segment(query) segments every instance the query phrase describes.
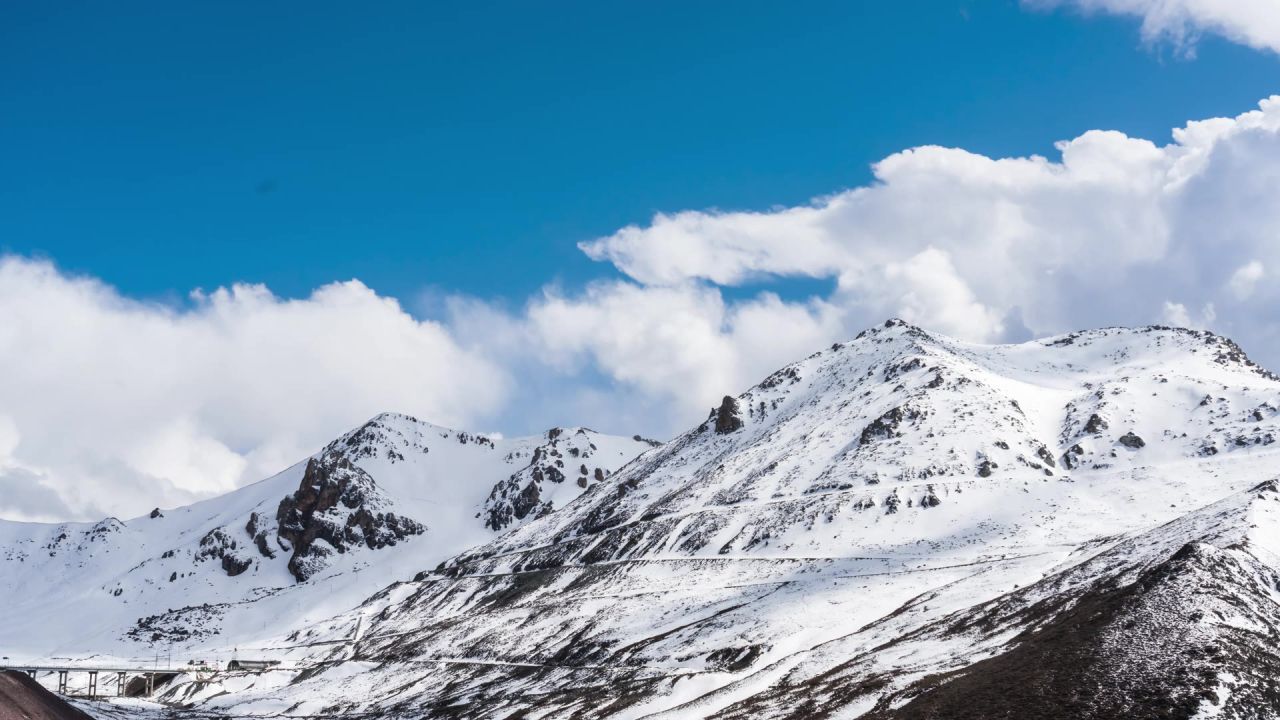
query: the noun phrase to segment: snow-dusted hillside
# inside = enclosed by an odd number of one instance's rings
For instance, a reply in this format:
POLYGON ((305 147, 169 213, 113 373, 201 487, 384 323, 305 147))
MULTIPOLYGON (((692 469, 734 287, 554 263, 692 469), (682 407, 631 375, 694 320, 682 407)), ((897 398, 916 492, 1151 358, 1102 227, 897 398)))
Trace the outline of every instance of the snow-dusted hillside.
POLYGON ((741 395, 724 398, 704 423, 588 488, 577 500, 380 592, 355 610, 300 632, 278 656, 307 668, 222 684, 177 684, 167 697, 230 715, 367 712, 396 717, 1182 717, 1255 717, 1241 708, 1278 707, 1270 678, 1275 665, 1279 565, 1273 477, 1280 473, 1280 379, 1253 365, 1233 343, 1207 333, 1165 328, 1099 330, 1011 346, 981 346, 958 342, 893 321, 781 370, 741 395))
POLYGON ((461 550, 494 537, 492 517, 504 518, 504 527, 520 524, 567 502, 651 446, 647 442, 603 435, 581 428, 555 429, 540 437, 500 439, 442 428, 403 415, 383 414, 330 444, 322 451, 275 476, 226 495, 186 507, 160 510, 125 522, 112 518, 96 523, 41 524, 0 522, 0 605, 24 621, 0 626, 0 646, 6 656, 37 658, 98 654, 132 657, 197 654, 210 660, 256 645, 352 607, 390 582, 410 577, 461 550))

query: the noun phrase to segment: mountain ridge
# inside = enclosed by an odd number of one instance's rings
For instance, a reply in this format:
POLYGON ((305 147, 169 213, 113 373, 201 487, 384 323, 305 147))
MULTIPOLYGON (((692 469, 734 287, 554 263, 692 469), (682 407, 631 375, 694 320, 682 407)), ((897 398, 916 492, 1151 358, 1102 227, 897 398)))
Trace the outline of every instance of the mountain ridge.
MULTIPOLYGON (((1206 333, 1156 327, 1091 331, 1010 346, 976 346, 892 321, 789 366, 715 407, 703 423, 636 460, 565 506, 372 596, 362 608, 307 632, 307 641, 347 640, 299 660, 369 668, 307 707, 329 711, 478 718, 537 710, 543 717, 682 717, 680 709, 711 717, 788 717, 788 707, 824 707, 850 718, 925 692, 912 683, 954 669, 955 660, 933 660, 905 673, 891 655, 950 614, 969 612, 1072 569, 1094 583, 1090 559, 1110 551, 1119 565, 1141 562, 1116 548, 1142 534, 1260 482, 1273 472, 1279 384, 1228 340, 1206 333), (836 697, 807 682, 870 652, 849 681, 862 690, 836 697), (411 699, 384 700, 376 689, 420 682, 422 661, 430 664, 432 683, 411 699), (814 697, 770 693, 787 688, 815 687, 814 697), (605 697, 591 694, 600 681, 618 689, 605 697)), ((1023 627, 1005 622, 986 648, 995 657, 1017 646, 1023 627)), ((263 700, 251 691, 214 707, 248 710, 263 700)), ((957 633, 935 644, 962 648, 966 638, 957 633)))
MULTIPOLYGON (((555 429, 537 437, 503 439, 444 428, 398 413, 383 413, 342 435, 311 456, 280 473, 219 497, 178 508, 161 509, 124 521, 112 518, 92 523, 0 523, 0 560, 6 576, 26 581, 8 589, 6 604, 42 616, 83 606, 107 617, 92 639, 75 641, 100 652, 133 655, 154 645, 196 646, 222 639, 233 645, 275 634, 271 627, 297 624, 310 608, 322 614, 341 611, 397 577, 410 577, 425 565, 493 534, 480 520, 493 489, 529 472, 529 456, 554 452, 554 437, 567 432, 594 451, 590 461, 602 477, 650 445, 580 429, 555 429), (42 600, 40 587, 75 597, 68 606, 42 600), (416 545, 417 550, 401 552, 403 545, 416 545), (308 589, 319 582, 325 592, 308 589)), ((13 651, 47 655, 59 648, 18 627, 0 631, 0 644, 13 651)), ((563 501, 584 489, 575 483, 557 496, 563 501)))
POLYGON ((522 468, 494 485, 465 522, 473 529, 505 519, 519 520, 374 589, 362 601, 281 630, 256 650, 283 663, 262 676, 178 680, 161 698, 222 716, 253 717, 288 707, 290 714, 452 718, 525 717, 553 718, 1018 717, 1129 716, 1245 718, 1249 707, 1276 703, 1267 675, 1277 662, 1267 645, 1280 619, 1280 493, 1276 492, 1280 382, 1226 338, 1200 331, 1155 326, 1084 331, 1013 345, 986 346, 954 340, 893 320, 790 364, 713 407, 704 422, 597 478, 579 467, 585 447, 576 429, 516 452, 522 468), (1180 634, 1193 640, 1184 652, 1164 653, 1159 640, 1180 634))

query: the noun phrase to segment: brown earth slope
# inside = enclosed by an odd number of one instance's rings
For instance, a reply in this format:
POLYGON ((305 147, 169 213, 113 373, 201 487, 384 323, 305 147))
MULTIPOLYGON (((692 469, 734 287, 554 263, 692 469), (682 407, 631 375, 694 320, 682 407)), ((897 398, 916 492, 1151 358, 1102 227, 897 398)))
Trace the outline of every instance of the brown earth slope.
POLYGON ((0 671, 0 720, 92 720, 89 715, 75 708, 53 693, 44 688, 26 674, 12 671, 0 671))

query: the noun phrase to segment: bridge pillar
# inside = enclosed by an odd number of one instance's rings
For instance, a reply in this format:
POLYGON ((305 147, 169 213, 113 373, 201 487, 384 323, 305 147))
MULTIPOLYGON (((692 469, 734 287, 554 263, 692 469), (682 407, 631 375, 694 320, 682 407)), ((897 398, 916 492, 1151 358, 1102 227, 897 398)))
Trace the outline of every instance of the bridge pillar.
POLYGON ((149 698, 153 694, 154 690, 155 673, 146 673, 146 694, 149 698))
POLYGON ((89 675, 88 692, 88 697, 92 699, 96 698, 97 694, 98 671, 92 670, 87 674, 89 675))
POLYGON ((58 688, 57 692, 64 695, 67 694, 67 686, 68 670, 58 670, 58 688))
POLYGON ((28 670, 27 673, 29 674, 30 678, 35 679, 37 674, 37 671, 33 670, 28 670))
POLYGON ((117 695, 121 697, 125 695, 126 685, 126 672, 117 672, 117 695))

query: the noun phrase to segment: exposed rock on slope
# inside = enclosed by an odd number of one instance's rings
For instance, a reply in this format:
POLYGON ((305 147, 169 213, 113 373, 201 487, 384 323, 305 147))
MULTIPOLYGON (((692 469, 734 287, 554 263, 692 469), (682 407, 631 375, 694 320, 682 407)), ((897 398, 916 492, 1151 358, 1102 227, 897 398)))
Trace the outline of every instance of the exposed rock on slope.
POLYGON ((713 416, 715 420, 715 431, 719 434, 726 434, 742 429, 744 423, 739 414, 739 407, 737 402, 732 396, 725 396, 719 408, 713 410, 713 416))
MULTIPOLYGON (((393 504, 380 492, 372 477, 330 447, 318 457, 309 460, 298 490, 280 502, 276 516, 281 547, 292 552, 288 565, 289 571, 300 581, 304 581, 324 567, 332 553, 346 553, 351 547, 362 544, 372 550, 392 546, 410 536, 422 534, 426 529, 421 523, 383 510, 393 504)), ((269 550, 264 540, 260 546, 269 550)))
MULTIPOLYGON (((514 463, 529 457, 528 464, 494 487, 484 505, 485 526, 493 530, 503 530, 522 520, 540 517, 557 508, 557 501, 563 504, 577 497, 584 490, 604 480, 612 470, 595 458, 599 450, 593 441, 594 433, 584 428, 554 428, 546 433, 544 443, 530 449, 522 448, 510 452, 507 459, 514 463)), ((647 442, 635 436, 635 442, 647 442)))
POLYGON ((211 530, 202 537, 199 544, 199 550, 195 555, 195 561, 200 562, 211 559, 218 559, 223 570, 228 576, 233 577, 242 573, 252 565, 253 559, 243 554, 238 542, 227 534, 224 528, 219 527, 211 530))

